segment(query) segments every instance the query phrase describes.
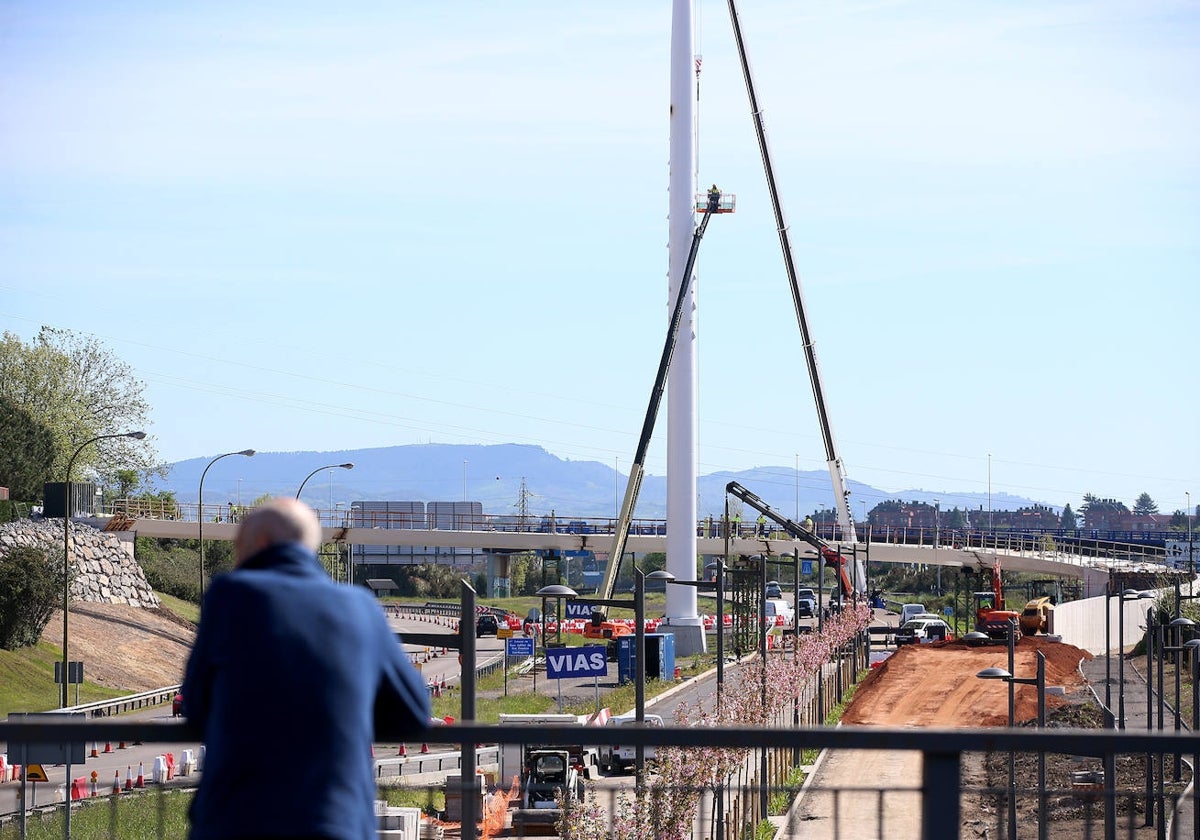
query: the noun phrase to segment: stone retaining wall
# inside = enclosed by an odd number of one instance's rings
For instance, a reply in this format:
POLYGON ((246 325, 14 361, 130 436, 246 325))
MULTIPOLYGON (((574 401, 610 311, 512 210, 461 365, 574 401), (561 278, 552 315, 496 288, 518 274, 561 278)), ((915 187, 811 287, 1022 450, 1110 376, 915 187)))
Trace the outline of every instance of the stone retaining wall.
MULTIPOLYGON (((72 560, 79 573, 71 588, 71 594, 74 599, 86 602, 120 604, 147 608, 158 607, 160 603, 133 556, 132 545, 111 534, 80 523, 71 523, 72 560)), ((53 556, 61 558, 64 538, 64 524, 62 519, 26 520, 0 524, 0 555, 20 545, 40 545, 49 549, 53 556)))

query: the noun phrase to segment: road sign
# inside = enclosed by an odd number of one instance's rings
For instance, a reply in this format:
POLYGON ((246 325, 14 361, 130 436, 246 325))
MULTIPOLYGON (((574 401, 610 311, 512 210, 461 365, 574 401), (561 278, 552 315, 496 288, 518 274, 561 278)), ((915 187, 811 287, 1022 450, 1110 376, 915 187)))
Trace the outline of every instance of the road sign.
POLYGON ((497 628, 497 639, 512 639, 514 631, 509 627, 497 628))
POLYGON ((534 656, 534 639, 527 637, 520 638, 507 638, 506 643, 506 655, 514 657, 534 656))
POLYGON ((591 604, 587 602, 581 602, 567 601, 565 604, 565 614, 567 618, 590 618, 593 610, 595 607, 591 604))
MULTIPOLYGON (((67 684, 83 684, 83 661, 68 661, 67 676, 67 684)), ((54 666, 55 675, 54 680, 56 684, 62 684, 62 661, 55 661, 54 666)))
POLYGON ((25 770, 25 777, 26 781, 44 782, 49 782, 48 777, 41 764, 33 764, 27 766, 25 770))
POLYGON ((801 560, 801 568, 802 574, 807 575, 813 574, 813 560, 801 560))
POLYGON ((576 648, 561 648, 546 651, 547 678, 554 679, 607 676, 607 655, 605 646, 585 646, 576 648))

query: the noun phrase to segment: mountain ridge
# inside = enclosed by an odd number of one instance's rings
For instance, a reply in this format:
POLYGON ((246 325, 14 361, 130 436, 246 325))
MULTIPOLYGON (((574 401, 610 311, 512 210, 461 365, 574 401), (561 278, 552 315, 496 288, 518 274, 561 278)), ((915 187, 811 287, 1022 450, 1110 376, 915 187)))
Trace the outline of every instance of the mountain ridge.
MULTIPOLYGON (((536 445, 508 443, 488 445, 420 444, 326 451, 261 452, 252 457, 233 455, 213 465, 214 456, 191 458, 171 464, 166 478, 156 482, 156 489, 173 491, 180 502, 196 502, 202 472, 213 463, 204 479, 205 504, 247 504, 264 495, 295 495, 301 482, 314 470, 319 470, 305 484, 302 498, 316 507, 328 509, 358 501, 481 501, 485 514, 517 514, 523 494, 528 514, 614 518, 628 478, 602 462, 563 459, 536 445), (356 464, 352 470, 325 467, 349 462, 356 464)), ((697 517, 720 516, 724 509, 724 488, 731 479, 745 486, 783 514, 803 516, 834 507, 831 479, 825 470, 797 470, 788 466, 761 466, 739 471, 718 471, 697 477, 697 517)), ((1035 504, 1035 500, 1001 493, 980 493, 917 489, 887 491, 850 479, 851 508, 856 518, 882 501, 895 500, 933 504, 938 499, 942 510, 1010 510, 1035 504)), ((666 517, 666 476, 646 475, 634 515, 643 518, 666 517)))

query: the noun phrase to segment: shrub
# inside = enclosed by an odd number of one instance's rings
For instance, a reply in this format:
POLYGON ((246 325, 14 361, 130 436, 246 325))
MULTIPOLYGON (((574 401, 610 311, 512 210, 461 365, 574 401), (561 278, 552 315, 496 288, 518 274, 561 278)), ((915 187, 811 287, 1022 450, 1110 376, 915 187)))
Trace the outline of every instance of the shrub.
MULTIPOLYGON (((40 546, 17 546, 0 557, 0 648, 14 650, 35 645, 55 609, 59 605, 65 584, 62 564, 57 553, 40 546)), ((71 569, 69 573, 73 579, 76 570, 71 569)))

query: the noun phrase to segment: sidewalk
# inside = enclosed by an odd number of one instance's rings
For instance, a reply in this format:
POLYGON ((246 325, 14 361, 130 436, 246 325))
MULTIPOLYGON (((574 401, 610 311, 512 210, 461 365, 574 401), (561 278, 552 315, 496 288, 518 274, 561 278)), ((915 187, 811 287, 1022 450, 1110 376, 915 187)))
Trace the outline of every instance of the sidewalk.
MULTIPOLYGON (((1146 664, 1145 656, 1124 661, 1124 684, 1121 683, 1121 666, 1117 654, 1113 653, 1107 666, 1110 670, 1111 684, 1110 691, 1113 717, 1119 716, 1121 692, 1124 688, 1124 717, 1126 730, 1145 731, 1148 725, 1147 686, 1144 674, 1146 664)), ((1167 812, 1167 838, 1187 838, 1192 836, 1193 810, 1195 806, 1194 787, 1190 787, 1180 798, 1174 813, 1167 812)), ((1105 704, 1106 672, 1106 656, 1100 655, 1081 663, 1081 669, 1096 695, 1101 707, 1105 704)), ((1164 731, 1173 728, 1174 722, 1172 709, 1168 706, 1162 710, 1164 731)), ((1190 757, 1184 756, 1183 778, 1186 780, 1190 774, 1190 757)), ((1157 716, 1157 704, 1163 700, 1156 693, 1150 705, 1157 716)), ((1171 774, 1171 759, 1167 760, 1166 771, 1168 778, 1171 774)), ((1187 730, 1187 721, 1182 724, 1187 730)))

